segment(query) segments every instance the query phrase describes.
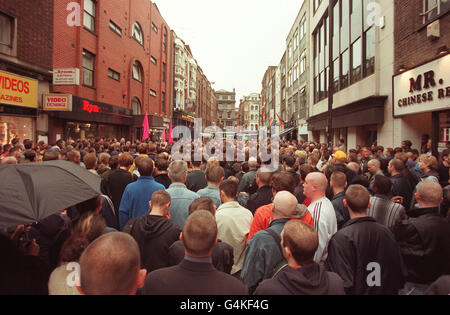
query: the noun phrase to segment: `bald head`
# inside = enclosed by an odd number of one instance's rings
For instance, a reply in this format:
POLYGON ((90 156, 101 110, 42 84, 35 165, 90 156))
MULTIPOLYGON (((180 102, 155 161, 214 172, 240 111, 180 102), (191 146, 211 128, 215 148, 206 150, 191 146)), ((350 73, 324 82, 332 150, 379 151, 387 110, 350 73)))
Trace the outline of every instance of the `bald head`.
POLYGON ((80 259, 80 283, 83 293, 89 295, 126 295, 136 293, 137 285, 140 269, 140 253, 139 248, 135 240, 128 234, 117 232, 103 235, 90 244, 83 253, 80 259))
POLYGON ((318 187, 316 189, 323 193, 327 190, 328 182, 327 178, 324 173, 314 172, 313 173, 309 173, 307 177, 306 175, 306 181, 311 184, 318 187))
POLYGON ((273 201, 274 207, 273 211, 274 219, 286 218, 290 218, 296 214, 297 210, 297 206, 298 202, 295 196, 291 193, 287 191, 281 191, 276 194, 273 201))
POLYGON ((347 168, 353 171, 358 174, 359 172, 360 167, 358 163, 354 162, 350 162, 349 164, 348 162, 347 168))
POLYGON ((418 183, 416 198, 419 204, 419 208, 435 207, 439 206, 443 199, 443 190, 440 184, 430 180, 426 180, 418 183))

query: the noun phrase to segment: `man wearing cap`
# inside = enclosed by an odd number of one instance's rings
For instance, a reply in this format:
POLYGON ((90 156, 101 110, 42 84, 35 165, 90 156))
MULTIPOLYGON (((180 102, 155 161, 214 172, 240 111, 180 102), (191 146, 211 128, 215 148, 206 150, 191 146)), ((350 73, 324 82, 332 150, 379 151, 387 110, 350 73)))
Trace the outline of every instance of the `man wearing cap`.
POLYGON ((351 183, 353 179, 357 174, 346 167, 347 155, 342 151, 339 150, 332 154, 332 163, 336 170, 337 171, 343 172, 346 176, 348 184, 349 183, 351 183))
POLYGON ((244 262, 240 277, 243 282, 248 286, 249 292, 253 292, 256 287, 262 280, 267 279, 272 275, 274 268, 284 259, 279 248, 280 244, 277 243, 274 238, 268 230, 270 230, 280 236, 285 224, 294 217, 297 217, 299 212, 297 199, 292 193, 285 191, 281 191, 275 195, 273 205, 273 220, 268 229, 259 231, 249 240, 245 255, 244 262))

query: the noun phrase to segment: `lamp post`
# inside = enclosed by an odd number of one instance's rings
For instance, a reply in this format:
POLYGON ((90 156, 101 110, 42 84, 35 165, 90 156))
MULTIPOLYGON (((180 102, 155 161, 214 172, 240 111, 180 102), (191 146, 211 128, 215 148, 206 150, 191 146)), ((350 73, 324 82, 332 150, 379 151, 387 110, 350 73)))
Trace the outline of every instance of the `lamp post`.
POLYGON ((328 93, 328 116, 327 135, 328 145, 331 150, 333 146, 332 142, 333 140, 333 118, 332 114, 333 106, 334 82, 333 77, 334 79, 333 58, 333 36, 332 27, 334 26, 333 15, 333 6, 334 0, 329 0, 328 11, 328 20, 329 24, 328 28, 329 60, 329 75, 328 82, 329 80, 328 93))

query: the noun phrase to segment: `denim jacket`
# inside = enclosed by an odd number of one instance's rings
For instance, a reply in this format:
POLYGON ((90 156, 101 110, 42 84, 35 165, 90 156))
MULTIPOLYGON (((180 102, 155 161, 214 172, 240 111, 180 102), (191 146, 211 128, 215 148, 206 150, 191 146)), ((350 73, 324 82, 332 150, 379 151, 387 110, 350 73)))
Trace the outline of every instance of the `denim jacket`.
POLYGON ((215 206, 218 207, 222 204, 220 196, 220 191, 218 187, 214 185, 208 185, 207 187, 198 191, 197 194, 201 196, 202 197, 208 197, 213 201, 215 206))
POLYGON ((182 228, 189 214, 188 211, 190 204, 196 199, 201 198, 198 194, 191 191, 187 189, 186 185, 181 183, 172 183, 166 191, 170 194, 171 198, 171 202, 170 211, 171 221, 176 224, 181 228, 182 228))

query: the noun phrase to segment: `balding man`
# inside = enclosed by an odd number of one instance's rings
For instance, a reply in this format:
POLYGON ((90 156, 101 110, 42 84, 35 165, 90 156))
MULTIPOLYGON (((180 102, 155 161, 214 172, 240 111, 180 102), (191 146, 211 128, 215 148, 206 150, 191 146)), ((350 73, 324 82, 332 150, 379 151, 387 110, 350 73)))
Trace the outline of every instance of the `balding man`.
POLYGON ((281 246, 284 257, 288 265, 279 272, 273 279, 269 279, 262 282, 255 291, 255 295, 344 295, 345 293, 343 280, 335 273, 326 271, 324 267, 314 262, 314 256, 318 246, 318 235, 314 228, 303 222, 295 220, 291 220, 285 224, 284 228, 281 234, 281 246))
POLYGON ((147 273, 145 269, 140 269, 140 254, 138 245, 132 237, 127 234, 118 232, 114 232, 103 235, 90 244, 83 253, 80 259, 80 285, 79 289, 83 294, 90 295, 126 295, 135 294, 137 290, 143 286, 147 273))
POLYGON ((307 175, 304 185, 304 194, 313 202, 307 207, 314 220, 314 226, 319 235, 319 244, 314 261, 318 263, 325 261, 327 257, 327 248, 328 242, 332 235, 337 232, 337 220, 334 208, 330 200, 326 196, 326 191, 328 184, 327 177, 322 173, 314 172, 307 175))
POLYGON ((279 238, 285 224, 293 217, 298 217, 300 211, 296 197, 292 193, 285 191, 281 191, 275 195, 273 205, 273 219, 268 228, 257 233, 249 240, 245 255, 243 267, 240 275, 241 279, 248 287, 251 293, 262 280, 270 278, 272 276, 274 268, 284 259, 279 248, 279 238))
POLYGON ((376 175, 380 175, 384 176, 384 174, 382 170, 381 169, 381 164, 380 160, 376 159, 373 159, 368 162, 368 170, 371 174, 371 177, 369 181, 369 187, 372 192, 373 190, 372 191, 373 186, 373 183, 376 175))
POLYGON ((197 210, 190 215, 183 226, 182 236, 182 240, 185 246, 185 256, 183 261, 179 265, 154 271, 148 275, 142 293, 146 295, 246 295, 248 292, 244 284, 234 277, 221 271, 216 270, 213 266, 211 257, 213 249, 218 240, 218 231, 215 218, 210 212, 203 210, 197 210))
POLYGON ((406 291, 424 292, 429 284, 438 279, 441 275, 450 273, 450 223, 439 214, 439 207, 443 199, 443 191, 441 187, 438 183, 431 181, 423 181, 418 184, 415 196, 420 208, 412 209, 407 212, 408 219, 397 222, 394 228, 395 237, 400 246, 405 263, 408 269, 408 282, 405 287, 406 291))
POLYGON ((337 273, 344 281, 346 293, 352 295, 365 295, 369 294, 384 295, 388 294, 392 295, 397 294, 398 290, 403 287, 405 280, 405 271, 399 247, 389 229, 382 225, 377 223, 375 219, 367 216, 367 210, 370 205, 370 196, 368 190, 360 185, 352 185, 347 190, 345 195, 344 204, 349 210, 351 220, 344 224, 342 229, 333 236, 329 242, 327 259, 325 263, 327 270, 337 273))

